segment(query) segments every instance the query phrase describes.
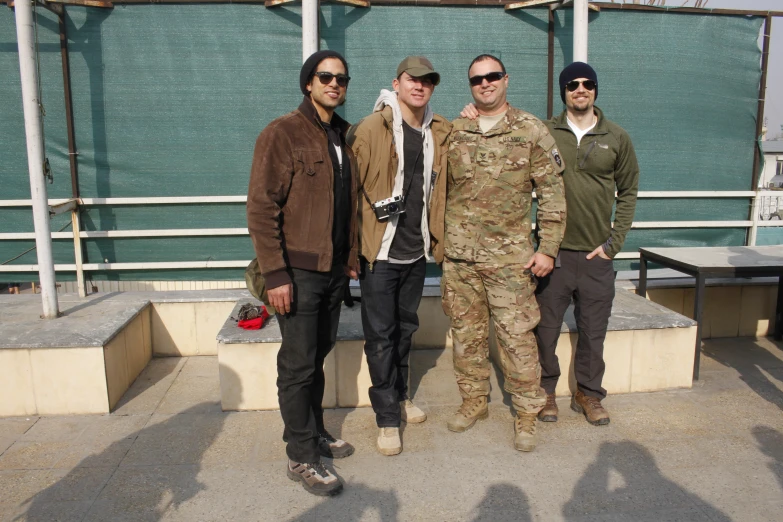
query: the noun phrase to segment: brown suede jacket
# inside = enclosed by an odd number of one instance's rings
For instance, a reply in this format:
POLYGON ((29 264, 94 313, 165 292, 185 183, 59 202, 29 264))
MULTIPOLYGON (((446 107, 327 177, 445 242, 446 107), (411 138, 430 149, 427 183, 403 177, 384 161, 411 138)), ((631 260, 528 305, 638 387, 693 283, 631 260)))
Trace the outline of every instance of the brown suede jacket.
MULTIPOLYGON (((309 98, 305 98, 298 109, 271 122, 258 137, 255 147, 247 199, 247 217, 249 231, 267 290, 291 283, 287 267, 324 272, 331 271, 333 255, 332 249, 333 197, 334 170, 330 159, 328 137, 320 124, 318 114, 309 98)), ((357 187, 358 171, 355 156, 348 145, 344 149, 350 161, 352 182, 349 267, 358 267, 357 238, 357 187)), ((343 139, 350 125, 334 113, 331 124, 340 129, 343 139)))
MULTIPOLYGON (((360 232, 359 236, 360 254, 370 263, 374 263, 380 250, 387 223, 378 221, 372 208, 361 191, 365 190, 370 201, 378 201, 391 197, 398 165, 398 159, 394 145, 392 108, 387 107, 366 117, 350 129, 347 139, 358 158, 359 207, 360 232)), ((444 254, 446 193, 448 140, 451 130, 451 123, 441 116, 434 114, 431 126, 434 144, 433 170, 435 178, 430 201, 429 222, 432 256, 439 265, 443 260, 444 254)))

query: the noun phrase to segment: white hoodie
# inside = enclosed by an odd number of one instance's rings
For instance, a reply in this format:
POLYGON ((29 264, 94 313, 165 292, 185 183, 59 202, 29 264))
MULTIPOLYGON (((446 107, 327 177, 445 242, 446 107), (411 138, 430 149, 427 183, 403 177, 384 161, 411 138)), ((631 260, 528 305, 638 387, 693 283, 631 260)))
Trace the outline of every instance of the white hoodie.
MULTIPOLYGON (((422 129, 424 137, 423 144, 424 163, 423 168, 423 198, 424 202, 421 220, 421 228, 424 245, 424 253, 427 260, 431 260, 428 212, 432 187, 432 176, 428 174, 432 172, 434 157, 434 143, 431 128, 434 113, 427 104, 422 129)), ((395 147, 398 160, 398 165, 393 187, 392 196, 402 195, 404 182, 403 119, 396 92, 383 89, 375 103, 374 112, 381 111, 386 106, 392 107, 393 116, 393 134, 395 147)), ((388 260, 389 250, 396 231, 399 215, 390 217, 386 227, 377 260, 388 260)))

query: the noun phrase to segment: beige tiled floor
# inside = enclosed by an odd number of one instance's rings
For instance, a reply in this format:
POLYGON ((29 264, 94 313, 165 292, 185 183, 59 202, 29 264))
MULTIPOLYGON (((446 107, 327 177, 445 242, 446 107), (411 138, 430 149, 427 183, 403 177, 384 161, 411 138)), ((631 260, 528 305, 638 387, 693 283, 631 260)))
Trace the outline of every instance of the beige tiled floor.
POLYGON ((327 429, 357 446, 355 455, 342 461, 326 462, 347 483, 345 492, 336 499, 315 498, 284 477, 285 447, 281 439, 283 425, 279 412, 221 412, 219 403, 218 364, 216 357, 154 359, 110 415, 0 418, 0 520, 273 520, 444 520, 541 521, 778 520, 783 509, 783 349, 769 339, 720 339, 706 342, 701 377, 692 390, 610 396, 605 402, 613 417, 609 427, 595 428, 568 409, 568 398, 560 400, 560 421, 539 426, 540 442, 535 452, 526 455, 513 450, 510 404, 494 376, 489 419, 462 434, 449 433, 444 422, 460 402, 448 357, 434 351, 416 351, 412 357, 412 386, 416 402, 430 414, 425 424, 403 426, 404 452, 396 457, 383 457, 376 453, 374 415, 370 408, 327 410, 327 429))

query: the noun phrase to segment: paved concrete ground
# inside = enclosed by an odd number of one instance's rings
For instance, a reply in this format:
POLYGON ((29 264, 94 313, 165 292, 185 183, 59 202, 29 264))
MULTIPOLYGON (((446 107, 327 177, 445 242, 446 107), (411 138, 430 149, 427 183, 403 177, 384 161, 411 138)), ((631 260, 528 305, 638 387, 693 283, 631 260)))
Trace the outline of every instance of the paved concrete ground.
POLYGON ((418 351, 413 360, 416 401, 431 414, 426 423, 405 428, 403 453, 396 457, 381 457, 374 449, 374 418, 369 409, 327 411, 327 424, 334 434, 355 443, 357 451, 351 458, 328 463, 347 484, 342 496, 320 500, 286 478, 281 416, 277 412, 220 412, 217 358, 156 359, 147 368, 112 415, 0 419, 0 520, 341 520, 488 520, 650 521, 783 520, 783 349, 769 340, 729 339, 707 341, 701 380, 692 390, 612 396, 605 403, 613 415, 610 427, 591 427, 562 400, 560 422, 541 426, 541 442, 535 453, 523 454, 513 450, 510 404, 495 385, 489 419, 464 434, 449 433, 444 422, 459 401, 450 367, 450 352, 418 351))

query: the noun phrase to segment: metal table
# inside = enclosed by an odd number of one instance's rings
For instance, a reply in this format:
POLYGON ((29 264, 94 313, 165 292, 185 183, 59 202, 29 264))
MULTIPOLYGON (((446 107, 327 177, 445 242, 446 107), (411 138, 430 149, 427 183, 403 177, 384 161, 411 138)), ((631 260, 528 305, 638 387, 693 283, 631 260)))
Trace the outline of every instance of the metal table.
POLYGON ((779 283, 775 321, 774 338, 780 341, 783 335, 783 244, 774 246, 748 247, 696 247, 674 248, 640 248, 640 273, 637 294, 646 298, 647 284, 647 263, 653 262, 695 277, 695 288, 694 319, 697 323, 694 363, 694 380, 698 380, 701 348, 701 323, 706 279, 724 277, 779 277, 779 283))

